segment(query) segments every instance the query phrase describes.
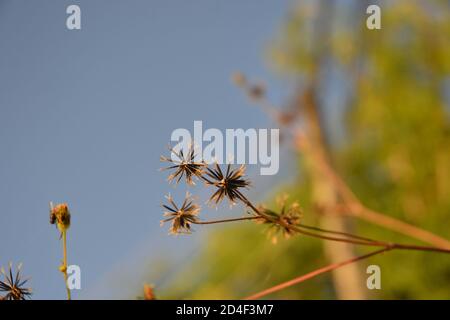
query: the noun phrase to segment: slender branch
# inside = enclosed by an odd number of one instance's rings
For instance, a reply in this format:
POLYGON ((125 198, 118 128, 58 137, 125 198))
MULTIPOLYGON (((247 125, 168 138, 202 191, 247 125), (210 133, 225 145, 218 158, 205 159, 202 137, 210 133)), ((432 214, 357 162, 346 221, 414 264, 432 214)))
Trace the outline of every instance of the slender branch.
MULTIPOLYGON (((377 240, 371 242, 346 239, 339 238, 319 235, 309 232, 304 231, 297 227, 291 226, 291 229, 305 235, 313 237, 320 238, 326 240, 342 242, 353 243, 351 244, 370 246, 387 247, 394 249, 411 250, 424 251, 439 252, 446 253, 450 253, 450 249, 448 249, 437 247, 424 246, 404 244, 388 242, 380 241, 375 241, 377 240)), ((283 225, 284 227, 288 227, 287 225, 283 225)))
POLYGON ((302 228, 316 231, 326 233, 332 234, 341 235, 351 238, 357 239, 369 242, 375 242, 377 241, 366 237, 359 236, 344 232, 342 232, 327 230, 320 228, 312 226, 304 225, 305 224, 300 224, 299 227, 302 228))
MULTIPOLYGON (((301 224, 297 227, 301 228, 313 230, 325 233, 335 234, 342 235, 347 237, 361 240, 365 243, 378 243, 377 241, 367 238, 354 235, 348 233, 326 230, 316 227, 301 224)), ((215 220, 200 221, 190 222, 193 224, 201 225, 205 225, 223 223, 250 220, 267 219, 262 216, 252 216, 248 217, 245 217, 215 220)), ((311 235, 311 233, 300 230, 294 230, 303 233, 307 235, 311 235)), ((333 240, 338 241, 335 239, 341 240, 345 240, 340 238, 333 238, 327 237, 328 240, 333 240)), ((362 243, 359 240, 357 243, 358 244, 362 243)), ((319 235, 314 234, 315 237, 319 235)), ((290 228, 292 226, 287 226, 290 228)))
POLYGON ((387 247, 375 251, 365 255, 360 256, 338 263, 331 264, 329 265, 313 271, 301 276, 277 285, 247 297, 243 300, 255 300, 286 288, 305 281, 315 277, 319 275, 339 268, 352 263, 362 260, 366 259, 373 256, 381 253, 386 252, 392 249, 391 247, 387 247))
POLYGON ((205 224, 203 225, 249 220, 264 219, 283 227, 307 236, 321 239, 331 241, 348 243, 358 245, 389 248, 391 249, 410 250, 425 251, 446 253, 450 253, 450 249, 436 247, 413 245, 389 242, 374 240, 347 233, 340 232, 302 225, 294 226, 284 223, 282 220, 273 218, 264 214, 247 199, 247 198, 243 197, 240 200, 242 201, 255 212, 256 216, 235 218, 219 220, 191 222, 194 224, 205 224), (309 229, 326 233, 343 235, 348 238, 344 238, 324 235, 304 230, 301 228, 309 229))
POLYGON ((370 209, 360 204, 350 204, 347 213, 349 215, 390 229, 397 232, 433 245, 444 248, 450 249, 450 241, 444 238, 426 230, 417 227, 397 219, 391 217, 379 212, 370 209))
POLYGON ((248 220, 252 220, 263 219, 262 217, 258 216, 252 216, 250 217, 245 217, 226 219, 220 220, 216 220, 200 221, 192 222, 192 224, 203 225, 213 224, 231 222, 248 220))
MULTIPOLYGON (((352 238, 361 238, 358 240, 326 236, 311 232, 303 230, 301 228, 289 225, 278 219, 275 219, 263 214, 258 208, 251 203, 251 201, 244 197, 240 199, 249 207, 259 216, 274 223, 278 224, 283 227, 290 229, 304 235, 326 240, 356 244, 361 245, 367 245, 386 246, 390 244, 382 242, 366 239, 362 240, 362 237, 351 235, 352 238)), ((327 230, 326 232, 335 234, 339 234, 348 236, 351 234, 327 230)), ((318 228, 303 226, 306 228, 314 228, 323 232, 326 230, 318 228)))
POLYGON ((388 246, 389 244, 385 242, 377 241, 367 241, 335 237, 321 235, 303 230, 297 227, 293 226, 291 226, 280 223, 283 227, 289 228, 301 234, 325 240, 340 242, 349 243, 357 245, 379 246, 388 246))

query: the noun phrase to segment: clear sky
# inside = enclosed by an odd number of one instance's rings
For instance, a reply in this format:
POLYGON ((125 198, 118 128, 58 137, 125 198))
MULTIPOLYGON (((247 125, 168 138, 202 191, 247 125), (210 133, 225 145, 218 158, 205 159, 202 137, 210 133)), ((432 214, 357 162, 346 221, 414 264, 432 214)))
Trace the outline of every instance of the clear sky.
POLYGON ((258 0, 232 1, 206 0, 119 0, 72 1, 60 0, 27 1, 23 0, 0 0, 0 265, 6 266, 9 261, 22 262, 24 274, 30 276, 35 299, 66 298, 62 277, 57 270, 62 254, 57 231, 48 221, 48 202, 68 202, 72 212, 72 227, 69 233, 69 263, 79 265, 82 270, 82 291, 74 293, 75 297, 102 298, 127 296, 129 292, 112 293, 108 285, 116 275, 133 278, 133 270, 126 261, 138 261, 140 257, 155 258, 168 251, 179 252, 194 241, 167 236, 167 229, 159 226, 163 196, 169 191, 175 194, 184 193, 184 189, 176 190, 166 184, 166 175, 158 171, 160 154, 164 152, 172 131, 177 128, 192 129, 194 120, 203 120, 206 127, 227 128, 254 128, 271 126, 265 116, 256 108, 252 108, 230 81, 230 74, 236 70, 269 81, 276 97, 281 95, 264 59, 264 51, 288 11, 290 1, 258 0), (82 31, 66 30, 66 6, 78 3, 82 12, 82 31))

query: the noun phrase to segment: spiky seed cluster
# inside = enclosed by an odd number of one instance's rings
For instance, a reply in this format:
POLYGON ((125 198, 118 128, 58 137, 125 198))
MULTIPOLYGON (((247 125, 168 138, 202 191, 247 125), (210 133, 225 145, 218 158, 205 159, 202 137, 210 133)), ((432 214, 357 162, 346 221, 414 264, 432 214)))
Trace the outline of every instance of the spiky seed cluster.
POLYGON ((299 204, 295 202, 288 206, 286 204, 286 197, 285 197, 278 201, 281 207, 280 211, 278 212, 262 207, 259 208, 259 210, 263 219, 257 221, 257 223, 263 223, 269 225, 268 233, 273 243, 277 243, 278 235, 282 234, 286 239, 298 233, 294 229, 300 225, 302 216, 302 212, 299 204))
MULTIPOLYGON (((167 161, 175 164, 165 169, 176 169, 174 173, 169 176, 169 181, 176 179, 177 184, 184 176, 188 184, 193 184, 193 178, 196 177, 203 180, 207 186, 215 187, 216 189, 208 201, 217 205, 224 199, 227 198, 233 206, 238 200, 253 210, 251 214, 257 223, 269 224, 269 234, 275 244, 277 237, 280 233, 285 237, 289 237, 299 232, 297 228, 301 226, 301 219, 302 213, 299 204, 295 202, 288 206, 286 204, 287 197, 285 196, 278 199, 278 203, 280 207, 279 211, 270 210, 262 206, 255 208, 251 202, 242 194, 242 189, 250 186, 250 182, 245 177, 245 165, 232 169, 230 163, 224 171, 218 163, 210 167, 204 162, 195 162, 195 156, 194 149, 191 147, 186 158, 182 150, 178 153, 171 149, 170 150, 178 157, 179 161, 174 161, 165 157, 161 157, 161 161, 167 161)), ((167 210, 163 215, 168 218, 161 221, 161 224, 171 221, 171 225, 169 234, 191 233, 191 224, 198 224, 203 223, 197 218, 201 208, 195 203, 189 193, 185 193, 187 194, 181 207, 177 206, 173 199, 170 195, 166 197, 169 203, 162 206, 167 210)))
POLYGON ((168 180, 170 182, 176 180, 177 185, 183 177, 185 177, 186 183, 190 185, 195 185, 193 178, 195 177, 200 178, 202 175, 206 164, 202 162, 195 161, 196 156, 193 145, 191 146, 188 152, 188 154, 184 154, 183 149, 177 152, 173 148, 169 148, 171 152, 176 156, 176 160, 162 156, 160 157, 160 161, 167 162, 174 164, 162 170, 170 170, 175 169, 175 172, 169 175, 168 180))
POLYGON ((191 223, 195 223, 199 221, 197 216, 200 211, 200 207, 195 203, 194 203, 193 199, 189 193, 186 193, 185 199, 181 207, 177 206, 173 199, 170 195, 166 196, 169 205, 162 205, 167 210, 163 215, 168 218, 161 221, 161 224, 171 221, 172 222, 169 234, 191 233, 191 223))
POLYGON ((245 173, 245 166, 243 165, 236 169, 231 169, 231 165, 228 164, 225 175, 219 165, 216 163, 214 169, 207 168, 205 180, 207 185, 215 186, 217 189, 214 194, 210 197, 210 201, 216 204, 220 203, 224 198, 228 198, 231 204, 235 204, 236 200, 240 200, 246 203, 248 202, 247 198, 241 193, 240 189, 248 187, 250 184, 249 180, 244 179, 245 173))
POLYGON ((63 203, 55 206, 54 207, 51 203, 50 206, 50 223, 52 224, 56 224, 56 225, 58 229, 61 233, 66 230, 69 229, 71 221, 71 217, 69 209, 67 203, 63 203))
POLYGON ((2 267, 0 274, 0 276, 3 275, 4 281, 0 280, 0 292, 7 294, 1 297, 0 296, 0 300, 24 300, 30 297, 32 293, 30 288, 23 287, 29 279, 22 279, 20 274, 21 270, 21 265, 18 266, 15 275, 12 270, 12 265, 10 262, 8 273, 2 267))
MULTIPOLYGON (((178 152, 171 148, 168 149, 175 155, 177 159, 173 159, 161 156, 161 161, 170 162, 172 165, 161 170, 176 170, 167 177, 170 182, 175 181, 177 185, 184 177, 188 185, 194 185, 194 178, 203 180, 205 184, 217 188, 208 201, 217 205, 225 198, 229 200, 231 204, 235 204, 238 200, 249 206, 249 201, 242 193, 240 189, 248 187, 251 184, 244 178, 245 172, 245 166, 243 165, 236 169, 231 169, 231 165, 228 165, 225 174, 217 163, 211 169, 206 162, 195 162, 196 156, 192 145, 186 154, 182 149, 178 152)), ((161 220, 161 224, 171 221, 170 234, 191 233, 191 224, 200 222, 198 215, 200 208, 193 200, 191 196, 187 193, 184 201, 180 208, 178 207, 171 196, 167 196, 168 204, 163 206, 166 210, 163 215, 168 219, 161 220)))

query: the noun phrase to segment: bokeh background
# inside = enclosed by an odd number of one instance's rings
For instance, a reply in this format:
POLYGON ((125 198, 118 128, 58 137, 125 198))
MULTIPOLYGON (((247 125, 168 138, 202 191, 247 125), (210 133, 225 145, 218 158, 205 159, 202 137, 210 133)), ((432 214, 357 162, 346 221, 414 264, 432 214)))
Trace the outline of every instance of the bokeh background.
MULTIPOLYGON (((265 98, 282 111, 295 109, 298 95, 313 86, 320 127, 332 162, 365 205, 450 239, 450 57, 450 12, 449 1, 330 1, 172 1, 55 1, 0 0, 0 265, 23 262, 23 274, 30 276, 35 299, 65 299, 63 280, 57 269, 62 254, 57 232, 48 222, 48 202, 69 202, 73 223, 68 235, 69 263, 82 267, 82 290, 73 292, 76 299, 133 299, 142 295, 142 284, 152 283, 159 298, 240 298, 325 265, 334 258, 333 248, 317 240, 298 237, 271 243, 260 224, 244 223, 196 229, 192 236, 167 236, 167 226, 160 228, 163 196, 169 192, 176 197, 185 193, 185 186, 168 186, 159 161, 175 128, 193 129, 193 120, 202 120, 207 128, 263 128, 280 127, 229 81, 237 69, 250 78, 265 82, 265 98), (365 29, 366 7, 375 2, 382 8, 382 29, 373 31, 365 29), (66 6, 78 3, 82 12, 82 31, 66 30, 66 6)), ((372 298, 393 299, 450 299, 450 259, 446 255, 415 252, 391 252, 350 267, 343 276, 324 275, 269 296, 273 298, 306 299, 372 298), (377 263, 382 268, 382 290, 372 291, 365 289, 365 267, 377 263)), ((251 199, 271 204, 278 194, 285 193, 302 204, 305 218, 310 224, 322 224, 324 217, 315 211, 319 189, 307 159, 286 143, 281 150, 281 170, 277 176, 259 176, 257 166, 248 168, 254 186, 247 194, 251 199)), ((360 220, 345 218, 341 223, 350 231, 378 239, 412 243, 417 241, 360 220)), ((245 208, 224 206, 201 213, 205 217, 215 218, 239 215, 245 208)), ((205 198, 209 191, 197 186, 194 192, 205 198)), ((354 254, 366 252, 363 248, 354 248, 354 254)))

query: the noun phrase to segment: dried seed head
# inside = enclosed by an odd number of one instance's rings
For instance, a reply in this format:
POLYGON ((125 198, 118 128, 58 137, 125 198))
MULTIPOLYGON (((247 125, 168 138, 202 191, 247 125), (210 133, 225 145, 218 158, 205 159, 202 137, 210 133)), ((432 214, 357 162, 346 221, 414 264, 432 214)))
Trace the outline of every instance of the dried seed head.
POLYGON ((204 179, 207 185, 213 186, 217 188, 216 192, 210 197, 209 201, 215 203, 216 205, 224 199, 222 198, 227 198, 233 206, 238 199, 246 203, 248 202, 247 198, 241 193, 240 188, 247 188, 251 183, 244 178, 245 174, 245 166, 243 165, 236 169, 231 169, 230 163, 227 167, 225 175, 218 164, 216 163, 213 169, 207 167, 206 177, 204 179))
POLYGON ((32 293, 30 288, 25 288, 24 286, 29 279, 22 280, 20 272, 21 272, 21 265, 19 264, 16 269, 17 270, 14 276, 12 269, 12 263, 10 263, 8 273, 2 267, 0 274, 4 279, 4 281, 0 279, 0 291, 7 294, 1 297, 0 296, 0 300, 24 300, 29 297, 30 297, 32 293))
POLYGON ((184 176, 187 184, 191 185, 195 184, 193 180, 194 177, 200 178, 202 176, 204 168, 207 165, 203 162, 199 162, 195 161, 196 155, 195 151, 193 146, 191 146, 187 154, 184 154, 183 149, 177 152, 173 148, 169 148, 171 152, 176 156, 176 160, 162 156, 160 158, 161 161, 172 163, 172 165, 166 168, 161 169, 164 170, 168 170, 175 169, 175 172, 169 175, 168 179, 170 183, 175 179, 177 184, 184 176))
POLYGON ((276 243, 280 234, 282 234, 286 239, 298 233, 295 229, 300 224, 302 216, 302 211, 299 204, 295 202, 288 206, 286 204, 287 197, 285 196, 277 200, 281 208, 279 212, 274 211, 261 206, 258 208, 261 214, 262 220, 256 220, 257 223, 261 223, 269 225, 268 233, 273 243, 276 243))
POLYGON ((166 222, 172 221, 172 223, 169 234, 179 234, 183 233, 187 234, 191 233, 191 223, 195 223, 199 221, 197 216, 200 211, 200 207, 196 204, 190 194, 186 193, 185 199, 181 207, 178 207, 170 195, 166 196, 169 204, 167 205, 162 205, 167 211, 164 212, 164 216, 168 218, 161 221, 161 226, 166 222))

